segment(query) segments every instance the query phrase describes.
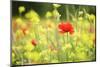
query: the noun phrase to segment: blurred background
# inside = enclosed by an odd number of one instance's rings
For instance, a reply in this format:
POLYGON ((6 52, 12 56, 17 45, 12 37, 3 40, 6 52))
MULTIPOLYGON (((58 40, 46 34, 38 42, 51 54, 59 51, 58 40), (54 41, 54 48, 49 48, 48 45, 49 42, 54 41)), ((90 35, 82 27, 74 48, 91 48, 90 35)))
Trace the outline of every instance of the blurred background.
MULTIPOLYGON (((44 16, 47 11, 53 11, 54 8, 53 7, 52 3, 44 3, 44 2, 41 2, 41 4, 37 2, 34 2, 34 3, 33 2, 27 2, 27 1, 25 2, 24 1, 12 1, 12 4, 13 6, 12 6, 12 16, 18 16, 19 15, 19 12, 18 12, 18 7, 23 6, 28 8, 26 8, 25 12, 23 12, 23 14, 22 14, 24 16, 25 13, 28 12, 29 10, 34 9, 39 15, 42 18, 44 18, 44 16)), ((60 5, 63 5, 60 8, 58 8, 59 13, 61 14, 61 19, 66 19, 66 14, 65 13, 66 13, 66 5, 68 7, 69 13, 73 14, 74 15, 76 11, 82 11, 83 10, 83 7, 87 11, 87 13, 89 13, 89 14, 96 14, 95 8, 96 9, 95 6, 93 6, 92 5, 90 6, 90 5, 81 5, 80 6, 76 4, 74 4, 72 5, 72 4, 67 4, 65 5, 65 4, 60 4, 60 5), (91 6, 92 6, 92 7, 91 6)), ((78 14, 78 13, 77 14, 78 14)))

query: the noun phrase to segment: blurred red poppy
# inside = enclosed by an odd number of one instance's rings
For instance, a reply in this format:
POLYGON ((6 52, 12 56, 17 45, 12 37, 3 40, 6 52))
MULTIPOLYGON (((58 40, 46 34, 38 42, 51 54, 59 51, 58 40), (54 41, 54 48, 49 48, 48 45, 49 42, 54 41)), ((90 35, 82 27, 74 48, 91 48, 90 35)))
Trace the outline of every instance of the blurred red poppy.
POLYGON ((59 24, 58 27, 60 32, 63 33, 70 32, 68 33, 73 34, 74 30, 72 24, 69 22, 63 22, 59 24))
POLYGON ((37 44, 36 40, 33 39, 31 42, 33 46, 36 46, 37 44))
POLYGON ((26 28, 22 28, 22 31, 25 36, 28 32, 28 29, 26 28))

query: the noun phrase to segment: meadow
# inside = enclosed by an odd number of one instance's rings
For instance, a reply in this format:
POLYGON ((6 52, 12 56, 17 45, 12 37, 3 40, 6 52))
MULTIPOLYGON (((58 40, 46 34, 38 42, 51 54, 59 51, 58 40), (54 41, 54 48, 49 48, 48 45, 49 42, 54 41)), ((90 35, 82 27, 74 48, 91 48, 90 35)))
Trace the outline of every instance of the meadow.
MULTIPOLYGON (((28 7, 21 5, 16 8, 14 8, 18 10, 18 13, 15 17, 13 14, 12 19, 12 59, 12 64, 15 65, 35 64, 42 64, 51 63, 76 62, 91 61, 95 61, 96 59, 96 19, 95 10, 95 6, 83 5, 77 5, 69 4, 71 5, 63 4, 56 4, 52 3, 49 5, 51 9, 49 12, 48 8, 49 9, 48 7, 42 8, 42 6, 40 7, 37 6, 39 5, 43 5, 48 6, 49 3, 45 4, 46 3, 37 3, 37 5, 35 6, 29 6, 38 8, 39 11, 40 9, 40 12, 34 9, 35 8, 27 9, 28 7), (43 9, 42 12, 41 11, 41 9, 43 9), (62 8, 63 6, 63 9, 59 9, 62 8), (44 9, 44 13, 43 11, 44 9), (45 10, 46 9, 48 10, 45 10), (41 14, 42 13, 44 14, 41 14)), ((32 2, 33 4, 36 2, 32 2)))

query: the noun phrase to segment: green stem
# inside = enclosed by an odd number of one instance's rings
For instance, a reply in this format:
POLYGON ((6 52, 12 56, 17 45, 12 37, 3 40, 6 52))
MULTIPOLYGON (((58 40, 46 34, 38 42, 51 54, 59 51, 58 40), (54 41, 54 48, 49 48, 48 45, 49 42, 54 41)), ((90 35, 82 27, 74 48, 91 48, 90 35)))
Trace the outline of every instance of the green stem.
POLYGON ((19 16, 22 17, 22 13, 20 13, 19 16))
POLYGON ((69 7, 70 6, 66 5, 66 16, 68 22, 69 20, 69 7))
POLYGON ((69 37, 67 32, 67 44, 69 40, 68 41, 69 37))
POLYGON ((65 38, 64 37, 66 36, 63 36, 63 39, 64 43, 62 44, 65 44, 65 38))

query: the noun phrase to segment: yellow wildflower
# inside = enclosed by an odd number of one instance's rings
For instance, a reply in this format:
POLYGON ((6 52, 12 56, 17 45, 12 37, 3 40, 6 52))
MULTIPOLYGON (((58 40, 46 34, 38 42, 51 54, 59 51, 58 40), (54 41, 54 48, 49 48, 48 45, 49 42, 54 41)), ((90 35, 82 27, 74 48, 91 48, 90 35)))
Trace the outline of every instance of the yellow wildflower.
POLYGON ((57 8, 61 6, 60 4, 53 4, 54 8, 57 8))
POLYGON ((49 10, 46 14, 46 18, 50 18, 52 15, 52 14, 49 10))
POLYGON ((23 20, 21 18, 17 18, 16 21, 19 26, 21 26, 23 24, 23 20))
POLYGON ((61 16, 57 9, 54 9, 52 13, 54 17, 60 17, 61 16))
POLYGON ((25 57, 32 60, 36 62, 37 61, 40 59, 40 53, 39 53, 35 51, 33 52, 25 52, 24 55, 25 57))
POLYGON ((91 14, 90 16, 89 14, 89 20, 94 22, 95 20, 95 15, 91 14))
POLYGON ((21 13, 25 11, 25 7, 23 6, 21 6, 17 9, 19 9, 19 13, 21 13))
POLYGON ((30 20, 30 21, 34 23, 38 23, 40 20, 39 16, 34 10, 30 10, 29 12, 25 14, 25 17, 30 20))
POLYGON ((27 51, 31 51, 35 48, 34 47, 30 41, 29 39, 26 43, 26 45, 24 47, 25 50, 27 51))

